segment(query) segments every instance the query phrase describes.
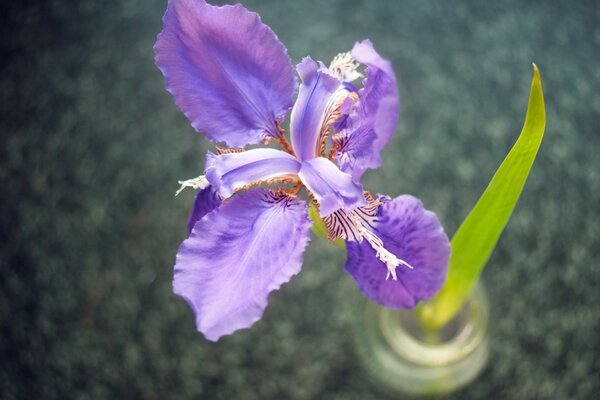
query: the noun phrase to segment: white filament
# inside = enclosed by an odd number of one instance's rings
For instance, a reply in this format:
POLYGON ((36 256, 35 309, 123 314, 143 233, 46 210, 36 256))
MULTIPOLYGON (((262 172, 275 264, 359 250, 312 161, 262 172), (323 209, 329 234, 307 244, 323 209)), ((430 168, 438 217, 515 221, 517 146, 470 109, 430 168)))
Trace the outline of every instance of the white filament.
POLYGON ((396 269, 399 265, 403 265, 408 268, 413 269, 411 265, 405 261, 397 257, 386 249, 381 239, 375 234, 366 228, 362 224, 357 216, 350 214, 350 218, 359 231, 361 235, 371 246, 376 251, 376 255, 384 264, 385 262, 388 271, 386 275, 386 280, 388 280, 391 276, 393 280, 397 280, 396 269))
POLYGON ((190 187, 196 190, 200 189, 204 189, 209 186, 209 182, 208 181, 205 177, 206 176, 202 175, 195 178, 190 179, 182 181, 177 182, 181 185, 179 189, 176 191, 175 196, 176 196, 182 192, 185 188, 190 187))

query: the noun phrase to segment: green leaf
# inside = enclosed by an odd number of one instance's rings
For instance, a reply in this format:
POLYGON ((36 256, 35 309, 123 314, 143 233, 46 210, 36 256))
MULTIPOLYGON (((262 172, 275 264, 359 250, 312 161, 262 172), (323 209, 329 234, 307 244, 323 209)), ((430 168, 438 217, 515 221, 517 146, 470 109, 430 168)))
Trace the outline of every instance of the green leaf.
POLYGON ((533 64, 534 71, 527 112, 523 129, 517 141, 498 169, 484 192, 474 207, 458 229, 451 242, 452 253, 450 257, 446 283, 433 299, 419 307, 417 311, 423 327, 429 330, 437 330, 454 317, 470 294, 494 248, 515 207, 534 161, 543 137, 546 119, 541 79, 537 66, 533 64))
MULTIPOLYGON (((328 240, 327 235, 327 230, 324 222, 321 218, 315 206, 312 203, 309 210, 309 218, 313 221, 312 230, 320 237, 325 240, 328 240)), ((337 239, 329 243, 331 243, 341 248, 345 249, 345 242, 341 239, 337 239)))

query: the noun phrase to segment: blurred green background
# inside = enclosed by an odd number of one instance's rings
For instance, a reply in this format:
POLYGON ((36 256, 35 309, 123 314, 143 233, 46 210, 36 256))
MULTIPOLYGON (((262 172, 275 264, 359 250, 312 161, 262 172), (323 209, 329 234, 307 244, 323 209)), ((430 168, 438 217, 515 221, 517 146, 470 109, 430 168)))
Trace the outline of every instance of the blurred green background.
MULTIPOLYGON (((152 48, 166 4, 165 0, 77 1, 50 0, 3 3, 0 12, 0 398, 89 399, 116 398, 149 399, 386 399, 364 374, 354 352, 350 328, 360 312, 361 298, 352 279, 343 272, 344 252, 315 239, 308 250, 302 273, 271 297, 264 318, 253 327, 211 344, 196 333, 191 309, 171 292, 172 263, 185 229, 192 191, 173 198, 178 180, 199 175, 209 143, 195 133, 163 87, 163 78, 153 63, 152 48)), ((521 131, 534 61, 541 69, 547 105, 547 134, 520 202, 483 276, 491 300, 491 354, 488 366, 473 384, 448 398, 462 399, 594 398, 600 391, 600 227, 598 215, 600 208, 600 9, 598 2, 478 1, 247 1, 243 5, 258 12, 286 45, 295 63, 308 54, 326 62, 361 38, 371 38, 382 55, 391 59, 398 75, 402 104, 399 130, 384 152, 384 167, 368 173, 363 182, 373 192, 416 195, 439 216, 452 235, 521 131)))

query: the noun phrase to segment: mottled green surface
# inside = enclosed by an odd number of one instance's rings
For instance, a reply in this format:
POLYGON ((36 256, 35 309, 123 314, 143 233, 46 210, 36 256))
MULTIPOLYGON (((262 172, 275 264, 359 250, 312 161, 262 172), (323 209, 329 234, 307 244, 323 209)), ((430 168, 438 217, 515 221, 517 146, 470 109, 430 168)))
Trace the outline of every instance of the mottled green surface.
MULTIPOLYGON (((196 333, 188 305, 171 294, 171 270, 177 246, 183 236, 192 192, 173 199, 177 179, 198 175, 207 143, 191 129, 164 89, 161 75, 153 65, 151 47, 159 29, 165 1, 16 1, 0 11, 0 181, 2 205, 0 215, 0 398, 281 399, 382 399, 365 377, 355 357, 350 328, 359 311, 360 298, 352 280, 342 271, 343 251, 314 240, 301 274, 273 296, 262 322, 212 345, 196 333)), ((450 398, 559 398, 590 399, 600 392, 600 227, 598 215, 600 205, 600 68, 600 11, 595 2, 505 2, 287 1, 247 1, 280 36, 296 62, 307 53, 326 61, 358 39, 370 36, 382 54, 392 59, 399 78, 402 106, 400 129, 384 153, 384 168, 366 174, 366 187, 392 195, 411 193, 423 199, 427 207, 436 211, 451 234, 475 201, 521 129, 534 60, 542 70, 548 118, 545 140, 520 202, 484 274, 492 307, 490 363, 478 380, 450 398)))

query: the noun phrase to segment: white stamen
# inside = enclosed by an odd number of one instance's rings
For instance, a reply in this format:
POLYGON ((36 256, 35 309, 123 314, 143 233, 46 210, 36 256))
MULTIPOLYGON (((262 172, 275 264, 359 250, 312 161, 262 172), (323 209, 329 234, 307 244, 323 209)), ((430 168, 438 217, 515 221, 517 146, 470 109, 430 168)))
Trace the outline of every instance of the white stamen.
POLYGON ((362 237, 367 240, 367 241, 376 252, 376 256, 384 263, 385 263, 388 270, 386 277, 387 281, 391 275, 393 280, 397 280, 396 269, 400 264, 408 268, 413 269, 413 267, 404 260, 398 258, 386 249, 381 239, 375 234, 363 226, 358 217, 353 214, 350 214, 350 218, 358 229, 362 237))
POLYGON ((352 56, 349 52, 338 54, 332 61, 329 68, 330 72, 339 79, 347 82, 351 82, 364 76, 356 70, 360 65, 352 56))
POLYGON ((206 179, 204 175, 195 178, 182 181, 178 181, 178 183, 182 186, 176 191, 175 196, 176 196, 182 192, 185 188, 190 187, 196 190, 200 189, 204 189, 209 186, 209 183, 207 179, 206 179))

